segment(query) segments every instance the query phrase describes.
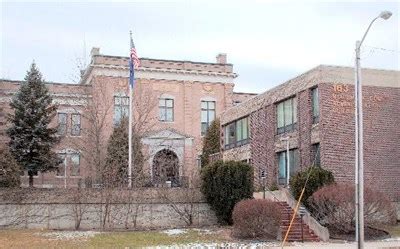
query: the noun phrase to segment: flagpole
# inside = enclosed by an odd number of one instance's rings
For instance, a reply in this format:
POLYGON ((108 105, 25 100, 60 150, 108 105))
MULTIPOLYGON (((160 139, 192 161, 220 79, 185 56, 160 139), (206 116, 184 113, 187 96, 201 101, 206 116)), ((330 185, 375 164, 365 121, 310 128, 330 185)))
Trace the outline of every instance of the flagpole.
POLYGON ((131 188, 132 188, 132 108, 132 87, 130 84, 129 89, 129 130, 128 134, 129 144, 129 157, 128 174, 128 187, 131 188))
MULTIPOLYGON (((132 101, 133 85, 129 83, 129 122, 128 129, 129 129, 128 133, 129 145, 129 151, 128 170, 128 188, 132 188, 132 114, 133 116, 132 109, 133 111, 132 101)), ((130 38, 132 42, 132 33, 130 30, 130 38)), ((129 59, 131 64, 132 62, 133 64, 132 60, 131 55, 129 59)))

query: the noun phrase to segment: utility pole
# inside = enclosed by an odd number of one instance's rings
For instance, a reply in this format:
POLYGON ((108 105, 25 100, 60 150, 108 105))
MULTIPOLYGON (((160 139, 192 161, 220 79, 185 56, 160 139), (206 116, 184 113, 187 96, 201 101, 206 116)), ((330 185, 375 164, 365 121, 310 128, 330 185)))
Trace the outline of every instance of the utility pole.
POLYGON ((362 98, 361 70, 360 61, 360 52, 361 46, 367 35, 369 30, 374 22, 378 19, 381 18, 385 20, 389 19, 391 17, 392 13, 388 11, 382 11, 380 15, 373 19, 368 27, 361 40, 362 41, 356 41, 356 47, 355 51, 356 55, 355 62, 355 203, 356 233, 357 249, 364 249, 364 173, 363 150, 363 121, 362 98))

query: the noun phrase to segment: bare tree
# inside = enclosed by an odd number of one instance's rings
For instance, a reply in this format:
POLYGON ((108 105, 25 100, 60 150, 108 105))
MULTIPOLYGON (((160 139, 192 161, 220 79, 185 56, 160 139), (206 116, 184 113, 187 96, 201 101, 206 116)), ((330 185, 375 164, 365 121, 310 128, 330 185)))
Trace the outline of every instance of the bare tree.
POLYGON ((201 181, 199 176, 199 172, 194 171, 189 175, 192 181, 188 188, 180 189, 181 199, 186 201, 184 203, 175 201, 176 197, 172 190, 174 189, 164 187, 162 188, 157 188, 157 192, 158 196, 162 201, 166 202, 179 217, 184 221, 187 226, 193 226, 194 220, 200 213, 199 209, 198 204, 201 198, 200 195, 200 187, 201 181))
POLYGON ((90 197, 90 192, 88 191, 84 191, 81 189, 70 189, 69 192, 72 198, 71 197, 72 209, 72 214, 74 219, 75 225, 75 230, 79 230, 82 221, 85 215, 89 212, 90 206, 90 204, 88 204, 88 200, 90 197))
MULTIPOLYGON (((112 117, 113 97, 107 94, 106 82, 102 81, 97 81, 95 78, 92 82, 93 86, 84 88, 84 93, 78 97, 84 100, 84 105, 76 108, 76 111, 80 111, 84 127, 81 131, 81 136, 75 138, 71 141, 76 149, 81 152, 83 160, 85 160, 87 166, 86 173, 89 177, 85 180, 88 180, 87 184, 91 185, 93 179, 99 180, 100 176, 99 173, 104 167, 105 163, 106 151, 108 136, 108 131, 112 129, 112 124, 109 120, 110 115, 112 117)), ((73 99, 69 101, 74 101, 73 99)))

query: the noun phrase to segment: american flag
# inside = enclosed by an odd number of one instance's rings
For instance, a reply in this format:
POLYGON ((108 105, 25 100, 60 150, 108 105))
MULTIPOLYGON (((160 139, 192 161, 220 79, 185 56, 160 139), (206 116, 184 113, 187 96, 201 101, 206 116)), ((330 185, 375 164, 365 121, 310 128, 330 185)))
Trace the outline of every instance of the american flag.
POLYGON ((131 47, 130 58, 133 62, 134 64, 134 68, 137 69, 140 65, 140 61, 137 55, 135 47, 132 40, 131 39, 132 44, 131 47))
POLYGON ((131 32, 130 41, 131 44, 130 57, 129 63, 130 67, 130 76, 129 83, 131 87, 133 87, 134 81, 134 69, 137 69, 140 65, 140 61, 137 55, 134 43, 132 38, 132 34, 131 32))

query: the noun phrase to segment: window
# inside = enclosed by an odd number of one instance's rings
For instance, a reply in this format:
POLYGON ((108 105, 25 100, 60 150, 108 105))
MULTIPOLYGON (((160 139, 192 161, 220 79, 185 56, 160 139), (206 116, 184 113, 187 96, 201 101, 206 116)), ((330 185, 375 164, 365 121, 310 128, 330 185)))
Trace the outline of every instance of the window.
POLYGON ((66 134, 67 130, 67 114, 65 113, 58 113, 58 129, 57 134, 61 136, 66 134))
POLYGON ((81 130, 81 115, 79 114, 72 114, 71 117, 71 135, 74 136, 80 136, 81 130))
POLYGON ((311 148, 312 152, 311 150, 311 156, 312 156, 311 160, 312 164, 315 160, 315 166, 321 166, 320 153, 320 144, 318 143, 314 144, 313 144, 311 148))
POLYGON ((236 121, 236 141, 238 146, 244 144, 248 142, 249 135, 248 122, 248 117, 236 121))
POLYGON ((127 118, 129 114, 129 97, 125 96, 115 96, 114 99, 114 125, 119 125, 121 121, 123 118, 127 118))
POLYGON ((225 126, 225 133, 224 131, 225 139, 225 149, 235 148, 236 136, 236 123, 234 122, 225 126))
POLYGON ((79 153, 78 153, 71 154, 71 158, 70 156, 71 162, 71 171, 70 175, 73 176, 79 176, 80 174, 80 155, 79 153))
POLYGON ((295 126, 297 122, 297 101, 295 97, 294 97, 277 104, 277 133, 279 134, 290 131, 294 130, 295 126))
POLYGON ((290 176, 292 176, 297 172, 298 168, 298 157, 299 159, 298 150, 296 149, 291 149, 293 150, 289 150, 289 163, 288 160, 287 155, 287 151, 283 151, 278 153, 278 180, 279 184, 286 184, 287 180, 288 164, 290 165, 290 176))
POLYGON ((312 97, 312 112, 313 122, 314 124, 319 122, 319 97, 318 88, 313 88, 311 91, 312 97))
POLYGON ((63 177, 65 177, 66 167, 66 154, 62 153, 58 154, 58 155, 61 160, 63 162, 59 164, 57 169, 56 176, 63 177))
POLYGON ((174 120, 174 100, 172 99, 164 98, 160 98, 159 101, 159 120, 162 122, 173 122, 174 120))
POLYGON ((225 133, 224 141, 225 149, 228 149, 248 143, 250 134, 249 131, 249 119, 250 118, 247 117, 240 119, 229 124, 224 127, 224 135, 225 133))
POLYGON ((215 101, 201 101, 201 135, 205 135, 206 132, 208 128, 211 123, 215 118, 215 101))

